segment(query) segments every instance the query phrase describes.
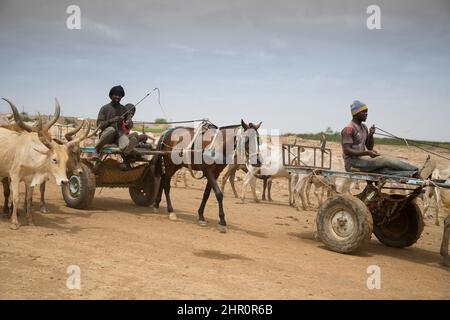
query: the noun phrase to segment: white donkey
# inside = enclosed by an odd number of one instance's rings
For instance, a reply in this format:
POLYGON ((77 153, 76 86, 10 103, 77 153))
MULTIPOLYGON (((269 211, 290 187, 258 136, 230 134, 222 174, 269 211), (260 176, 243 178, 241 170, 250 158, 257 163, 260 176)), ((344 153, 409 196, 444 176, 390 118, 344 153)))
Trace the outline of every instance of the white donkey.
MULTIPOLYGON (((283 152, 281 144, 263 143, 259 149, 262 163, 261 167, 247 167, 248 171, 244 179, 241 195, 241 199, 244 203, 247 187, 250 184, 255 202, 259 202, 256 193, 256 178, 268 178, 267 182, 268 198, 270 202, 272 200, 270 195, 272 180, 276 178, 285 178, 288 180, 289 200, 289 205, 294 205, 294 198, 292 190, 294 184, 307 175, 296 174, 293 181, 293 175, 286 170, 283 164, 283 152)), ((309 163, 313 158, 314 154, 312 150, 304 150, 301 157, 302 162, 309 163)))

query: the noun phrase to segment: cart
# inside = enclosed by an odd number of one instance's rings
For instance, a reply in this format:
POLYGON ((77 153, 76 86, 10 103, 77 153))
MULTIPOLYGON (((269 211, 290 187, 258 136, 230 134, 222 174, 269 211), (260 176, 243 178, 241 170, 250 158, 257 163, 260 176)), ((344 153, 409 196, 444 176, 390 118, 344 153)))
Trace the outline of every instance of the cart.
POLYGON ((88 208, 92 203, 95 193, 96 188, 128 188, 130 196, 136 205, 143 206, 148 206, 152 204, 155 198, 159 185, 160 179, 155 176, 155 166, 151 158, 146 156, 154 156, 163 153, 160 151, 143 148, 134 148, 141 154, 145 156, 139 159, 133 160, 123 154, 117 146, 106 146, 102 151, 102 155, 100 160, 94 160, 90 155, 95 151, 95 147, 81 147, 81 173, 77 174, 73 174, 68 178, 69 182, 62 186, 62 194, 65 202, 70 208, 84 209, 88 208))
POLYGON ((381 243, 391 247, 401 248, 412 246, 420 237, 424 227, 423 216, 415 200, 421 193, 423 188, 430 185, 445 188, 450 188, 450 184, 442 180, 427 180, 361 172, 341 172, 331 170, 331 149, 320 148, 288 144, 283 144, 283 164, 288 172, 295 173, 320 175, 329 180, 334 177, 362 180, 366 181, 367 185, 362 192, 354 196, 349 195, 335 194, 326 200, 320 207, 317 214, 316 225, 318 236, 328 249, 341 253, 348 253, 352 252, 361 246, 363 242, 370 239, 372 232, 381 243), (401 189, 386 186, 387 183, 395 183, 405 185, 401 190, 409 190, 407 195, 385 193, 385 189, 401 189), (301 161, 301 150, 305 150, 314 148, 314 163, 306 164, 301 161))

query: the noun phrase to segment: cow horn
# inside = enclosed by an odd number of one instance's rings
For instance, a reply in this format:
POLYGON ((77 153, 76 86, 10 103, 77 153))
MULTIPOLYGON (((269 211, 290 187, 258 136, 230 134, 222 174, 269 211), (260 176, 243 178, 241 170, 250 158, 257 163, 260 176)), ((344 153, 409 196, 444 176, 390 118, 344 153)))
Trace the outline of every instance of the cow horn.
POLYGON ((48 141, 48 140, 44 134, 44 130, 45 130, 42 125, 42 119, 40 113, 37 125, 37 129, 39 139, 43 145, 44 144, 48 149, 52 149, 52 145, 50 141, 48 141))
POLYGON ((67 141, 71 141, 72 140, 74 135, 80 131, 83 126, 85 122, 84 119, 77 127, 70 131, 65 134, 65 137, 67 141))
POLYGON ((5 98, 1 98, 4 100, 9 103, 10 106, 12 110, 15 122, 16 122, 19 127, 28 132, 32 132, 33 130, 34 129, 30 126, 24 123, 16 107, 12 102, 5 98))
MULTIPOLYGON (((78 143, 79 143, 87 138, 90 131, 91 124, 88 120, 88 125, 87 129, 83 135, 84 136, 82 136, 71 141, 67 143, 67 147, 73 146, 74 145, 78 143)), ((83 122, 84 124, 84 121, 83 122)))
POLYGON ((91 132, 86 138, 87 139, 92 137, 96 135, 97 131, 100 129, 100 125, 98 126, 94 129, 95 130, 91 132))
POLYGON ((53 119, 48 122, 46 126, 46 128, 47 130, 51 128, 57 121, 60 115, 60 104, 57 98, 55 98, 55 111, 53 119))

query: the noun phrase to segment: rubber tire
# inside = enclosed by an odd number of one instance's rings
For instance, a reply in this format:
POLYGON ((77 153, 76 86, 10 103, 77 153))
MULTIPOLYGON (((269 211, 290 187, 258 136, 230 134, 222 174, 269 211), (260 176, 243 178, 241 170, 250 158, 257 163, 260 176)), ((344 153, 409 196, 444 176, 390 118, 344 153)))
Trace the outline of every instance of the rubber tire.
MULTIPOLYGON (((67 206, 73 208, 80 209, 84 209, 88 208, 91 204, 93 200, 95 194, 96 184, 95 176, 89 167, 85 164, 81 164, 82 172, 80 176, 80 189, 79 196, 77 197, 72 196, 69 189, 69 184, 62 185, 62 194, 67 206)), ((70 176, 69 178, 69 179, 73 176, 70 176)))
POLYGON ((417 242, 423 232, 424 226, 423 217, 419 206, 414 202, 409 202, 404 208, 402 214, 387 225, 380 226, 374 225, 374 233, 378 240, 386 246, 398 248, 402 248, 411 246, 417 242), (396 230, 394 228, 399 225, 405 226, 404 227, 396 230))
POLYGON ((146 207, 154 203, 156 196, 157 191, 156 188, 157 183, 152 170, 148 174, 144 181, 144 185, 129 187, 129 193, 131 198, 136 205, 140 206, 144 206, 146 207))
POLYGON ((350 253, 357 249, 366 241, 370 238, 373 228, 373 222, 371 214, 366 205, 359 199, 355 197, 346 195, 335 195, 335 196, 328 198, 319 209, 316 221, 318 236, 328 249, 340 253, 350 253), (340 208, 344 209, 354 217, 356 227, 354 232, 347 238, 341 238, 332 230, 331 223, 331 215, 340 208))

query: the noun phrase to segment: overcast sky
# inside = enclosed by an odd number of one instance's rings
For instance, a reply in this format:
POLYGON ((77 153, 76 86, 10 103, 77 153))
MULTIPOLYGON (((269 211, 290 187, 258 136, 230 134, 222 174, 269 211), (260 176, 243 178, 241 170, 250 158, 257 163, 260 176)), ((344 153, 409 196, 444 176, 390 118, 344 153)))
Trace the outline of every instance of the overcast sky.
MULTIPOLYGON (((241 118, 251 122, 263 121, 264 128, 276 128, 284 132, 318 132, 330 126, 339 131, 350 119, 350 103, 357 98, 369 106, 369 123, 410 138, 450 141, 450 1, 317 1, 281 0, 259 1, 235 0, 94 1, 44 1, 0 0, 0 96, 10 98, 20 107, 31 113, 53 113, 55 95, 61 100, 63 115, 95 118, 100 107, 108 102, 108 89, 117 84, 124 86, 126 94, 123 103, 136 102, 156 86, 161 89, 161 102, 168 117, 173 120, 209 118, 218 125, 237 124, 241 118), (381 7, 381 30, 368 30, 366 9, 372 3, 381 7), (66 7, 76 3, 81 9, 81 30, 68 30, 66 7)), ((150 97, 138 107, 136 119, 149 121, 164 116, 155 99, 150 97)), ((10 112, 9 106, 2 101, 0 112, 10 112)))

